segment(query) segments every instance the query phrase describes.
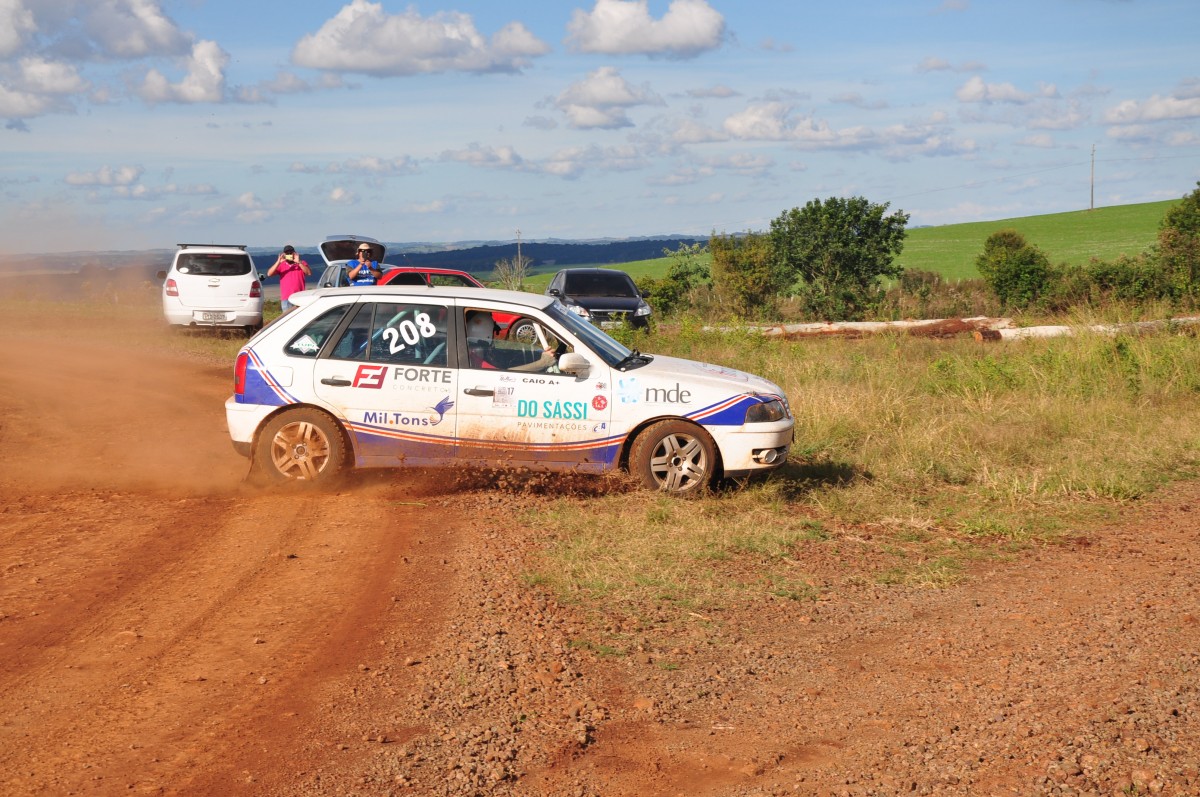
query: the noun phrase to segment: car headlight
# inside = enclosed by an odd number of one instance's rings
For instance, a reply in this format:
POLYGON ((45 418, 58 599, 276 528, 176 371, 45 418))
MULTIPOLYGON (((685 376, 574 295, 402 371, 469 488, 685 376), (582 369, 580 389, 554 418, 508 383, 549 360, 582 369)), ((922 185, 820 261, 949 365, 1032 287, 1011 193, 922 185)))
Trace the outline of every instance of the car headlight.
POLYGON ((637 308, 634 314, 636 316, 647 316, 651 314, 651 310, 650 306, 646 303, 642 301, 637 308))
POLYGON ((570 305, 567 309, 571 312, 585 319, 590 318, 590 314, 587 309, 579 305, 570 305))
POLYGON ((782 420, 786 415, 785 409, 781 401, 777 399, 772 400, 752 405, 747 410, 744 423, 762 423, 782 420))

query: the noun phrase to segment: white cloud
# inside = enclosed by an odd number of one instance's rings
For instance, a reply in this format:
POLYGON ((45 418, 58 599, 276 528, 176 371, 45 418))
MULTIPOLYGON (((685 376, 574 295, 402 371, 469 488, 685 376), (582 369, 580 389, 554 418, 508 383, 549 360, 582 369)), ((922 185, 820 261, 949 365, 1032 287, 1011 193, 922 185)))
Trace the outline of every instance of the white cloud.
POLYGON ((1023 104, 1031 100, 1030 95, 1019 90, 1012 83, 985 83, 981 77, 975 75, 956 91, 956 96, 959 101, 966 103, 980 103, 984 104, 1001 103, 1023 104))
POLYGON ((954 65, 944 59, 928 55, 917 64, 916 69, 917 73, 926 73, 939 71, 966 72, 972 72, 987 71, 987 67, 978 61, 970 61, 954 65))
POLYGON ((68 174, 65 179, 68 184, 74 186, 129 186, 138 182, 145 169, 140 166, 124 166, 114 169, 106 165, 93 172, 73 172, 68 174))
POLYGON ((275 96, 315 92, 321 90, 343 88, 347 85, 340 75, 324 73, 315 81, 309 81, 288 70, 279 70, 272 79, 262 81, 250 86, 239 86, 234 91, 234 97, 239 103, 271 103, 275 96))
POLYGON ((564 148, 541 160, 526 160, 510 146, 497 147, 485 146, 474 143, 466 149, 444 151, 439 158, 443 161, 463 163, 475 167, 555 176, 567 179, 575 179, 590 169, 601 171, 629 171, 644 168, 649 164, 646 158, 636 147, 629 145, 610 147, 589 146, 564 148))
POLYGON ((1104 121, 1114 124, 1128 124, 1140 122, 1150 122, 1185 119, 1200 117, 1200 96, 1166 96, 1154 95, 1147 100, 1140 102, 1132 100, 1126 100, 1111 108, 1104 115, 1104 121))
POLYGON ((672 141, 677 144, 691 144, 708 143, 729 140, 729 134, 715 130, 693 119, 683 119, 675 123, 675 127, 670 136, 672 141))
POLYGON ((613 129, 632 126, 625 112, 629 108, 641 105, 662 105, 662 100, 655 93, 647 88, 638 89, 630 85, 614 67, 601 67, 582 80, 574 83, 561 93, 555 101, 555 105, 567 116, 570 126, 576 129, 613 129))
POLYGON ((288 171, 299 173, 360 174, 374 177, 415 174, 420 171, 417 161, 407 155, 389 159, 370 156, 365 156, 338 162, 332 162, 322 166, 295 162, 288 171))
POLYGON ((154 69, 147 73, 137 94, 150 104, 173 102, 188 103, 220 102, 224 97, 224 69, 229 61, 229 56, 214 41, 199 41, 193 46, 191 57, 185 62, 186 76, 177 83, 170 83, 166 77, 154 69))
POLYGON ((272 219, 272 213, 266 209, 262 201, 252 192, 245 192, 236 198, 235 206, 241 209, 234 212, 236 220, 242 223, 259 223, 272 219))
POLYGON ((328 200, 335 205, 352 205, 357 204, 359 200, 358 196, 346 188, 340 187, 336 187, 329 192, 328 200))
POLYGON ((19 0, 0 0, 0 58, 7 58, 16 54, 24 48, 26 40, 37 30, 37 26, 32 11, 24 7, 19 0))
POLYGON ((91 38, 107 55, 123 58, 136 58, 152 55, 179 55, 186 53, 190 40, 162 11, 157 0, 93 0, 75 4, 83 14, 83 26, 91 38))
POLYGON ((443 199, 437 199, 426 203, 409 203, 402 206, 402 212, 424 215, 437 214, 443 214, 454 210, 454 206, 450 203, 443 199))
POLYGON ((478 73, 518 71, 527 66, 532 58, 549 52, 549 46, 535 37, 520 23, 512 22, 487 41, 476 29, 471 16, 458 12, 442 12, 424 19, 413 7, 398 15, 386 15, 381 4, 360 0, 352 0, 315 33, 303 37, 292 51, 292 61, 297 65, 325 70, 391 76, 457 71, 478 73))
POLYGON ((726 139, 748 141, 785 142, 804 150, 842 150, 879 151, 890 160, 903 160, 916 156, 943 156, 967 154, 976 151, 975 142, 969 139, 956 140, 944 129, 945 117, 937 113, 927 120, 915 123, 899 123, 877 130, 864 126, 857 126, 835 129, 823 120, 794 115, 792 105, 778 102, 752 104, 744 110, 725 119, 723 129, 726 139))
POLYGON ((466 150, 448 150, 442 153, 440 157, 442 161, 456 162, 478 167, 502 169, 522 169, 524 165, 523 159, 512 147, 506 146, 499 147, 483 146, 477 143, 472 143, 466 150))
POLYGON ((82 92, 88 88, 88 84, 73 65, 61 62, 48 60, 39 56, 29 56, 20 59, 18 63, 19 74, 14 82, 18 87, 32 93, 43 94, 72 94, 82 92))
POLYGON ((702 0, 672 0, 666 13, 660 21, 650 17, 647 0, 596 0, 592 12, 576 9, 568 26, 568 45, 577 52, 608 54, 640 54, 683 58, 692 57, 720 46, 724 37, 725 22, 723 16, 702 0))
MULTIPOLYGON (((0 84, 0 117, 16 120, 39 116, 51 110, 55 104, 51 98, 28 92, 17 91, 0 84)), ((10 129, 28 129, 20 123, 9 122, 10 129)))

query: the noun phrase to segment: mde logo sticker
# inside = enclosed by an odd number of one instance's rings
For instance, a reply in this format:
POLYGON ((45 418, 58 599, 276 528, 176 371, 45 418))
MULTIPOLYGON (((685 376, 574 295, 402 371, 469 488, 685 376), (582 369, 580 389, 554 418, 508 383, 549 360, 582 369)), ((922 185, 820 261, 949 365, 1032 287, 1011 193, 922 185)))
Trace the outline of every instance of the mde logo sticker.
POLYGON ((353 387, 358 388, 381 389, 389 366, 381 365, 360 365, 353 381, 353 387))
POLYGON ((592 406, 595 410, 600 411, 604 410, 607 406, 608 402, 604 396, 597 395, 592 400, 592 406))

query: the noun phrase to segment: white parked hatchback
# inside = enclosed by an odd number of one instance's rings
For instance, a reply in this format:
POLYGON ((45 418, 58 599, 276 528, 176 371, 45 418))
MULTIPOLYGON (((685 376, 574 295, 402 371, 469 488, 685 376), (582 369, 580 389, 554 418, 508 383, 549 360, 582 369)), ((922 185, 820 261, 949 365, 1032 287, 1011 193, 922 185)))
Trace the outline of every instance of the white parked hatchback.
POLYGON ((159 278, 164 280, 162 294, 164 315, 168 324, 183 326, 224 327, 241 327, 253 332, 263 326, 263 305, 262 276, 256 272, 253 261, 244 245, 179 244, 170 269, 158 273, 159 278))
POLYGON ((349 467, 443 466, 460 464, 596 472, 626 468, 646 487, 676 493, 701 492, 715 477, 741 477, 784 464, 795 424, 782 389, 765 379, 725 367, 631 350, 572 313, 553 297, 489 289, 386 285, 306 291, 292 296, 299 308, 273 322, 249 341, 236 359, 234 394, 225 402, 228 426, 235 449, 252 459, 252 471, 271 480, 331 481, 349 467), (494 314, 521 315, 535 320, 537 341, 495 340, 494 314))

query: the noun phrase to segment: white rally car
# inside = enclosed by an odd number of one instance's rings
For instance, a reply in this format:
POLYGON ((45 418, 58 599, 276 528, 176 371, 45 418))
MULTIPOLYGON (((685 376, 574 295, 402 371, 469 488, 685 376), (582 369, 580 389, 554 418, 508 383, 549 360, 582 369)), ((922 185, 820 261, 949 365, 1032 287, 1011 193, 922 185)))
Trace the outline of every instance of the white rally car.
POLYGON ((272 480, 331 480, 348 467, 444 466, 457 464, 600 472, 625 467, 647 487, 677 493, 701 492, 715 477, 741 477, 784 464, 795 424, 782 389, 765 379, 721 366, 632 351, 569 311, 553 297, 490 289, 386 285, 305 291, 291 297, 298 309, 279 318, 252 338, 237 356, 234 393, 226 402, 227 423, 236 450, 252 458, 253 471, 272 480), (495 314, 533 318, 538 333, 533 343, 495 339, 495 314))

